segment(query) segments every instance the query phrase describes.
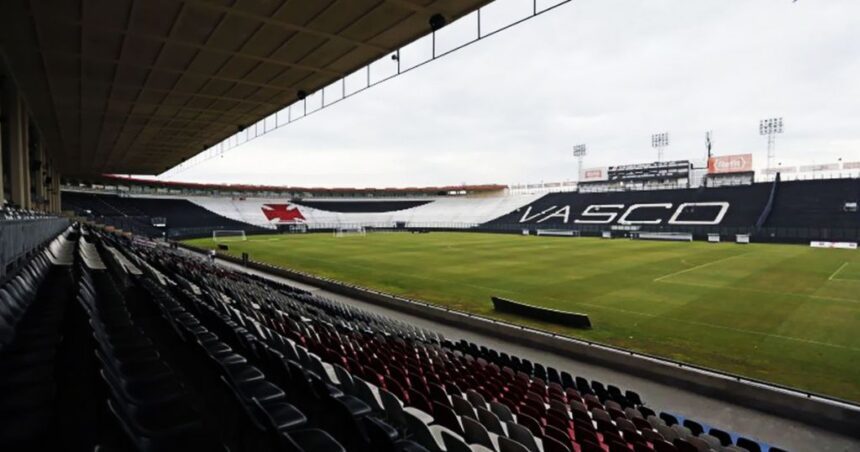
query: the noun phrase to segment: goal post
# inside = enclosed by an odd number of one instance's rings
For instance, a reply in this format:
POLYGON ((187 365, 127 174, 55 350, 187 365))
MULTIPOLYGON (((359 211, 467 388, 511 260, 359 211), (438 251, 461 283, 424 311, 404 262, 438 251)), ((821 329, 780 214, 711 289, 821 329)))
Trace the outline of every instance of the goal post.
POLYGON ((244 230, 212 230, 212 237, 213 241, 242 241, 247 240, 247 238, 244 230))
POLYGON ((337 226, 334 231, 334 236, 337 237, 360 236, 366 236, 366 231, 365 227, 361 226, 337 226))

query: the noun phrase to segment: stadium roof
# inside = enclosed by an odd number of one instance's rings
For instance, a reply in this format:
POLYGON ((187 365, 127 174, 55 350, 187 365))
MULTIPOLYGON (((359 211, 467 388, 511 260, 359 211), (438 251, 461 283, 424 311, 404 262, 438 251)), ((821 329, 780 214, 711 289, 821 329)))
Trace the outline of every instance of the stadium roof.
POLYGON ((113 175, 103 175, 101 176, 88 178, 87 182, 92 183, 145 186, 155 188, 169 188, 195 190, 243 191, 253 192, 268 191, 275 192, 312 193, 320 195, 331 194, 346 194, 350 193, 363 194, 384 194, 391 193, 398 194, 409 193, 432 194, 456 191, 464 191, 473 193, 484 192, 493 192, 506 189, 507 185, 491 184, 424 187, 354 188, 346 187, 301 187, 241 184, 221 184, 155 180, 113 175))
POLYGON ((311 93, 431 32, 430 18, 439 13, 449 23, 490 2, 486 0, 75 0, 60 1, 2 0, 0 7, 0 50, 61 172, 66 175, 127 174, 158 174, 296 101, 302 92, 311 93))

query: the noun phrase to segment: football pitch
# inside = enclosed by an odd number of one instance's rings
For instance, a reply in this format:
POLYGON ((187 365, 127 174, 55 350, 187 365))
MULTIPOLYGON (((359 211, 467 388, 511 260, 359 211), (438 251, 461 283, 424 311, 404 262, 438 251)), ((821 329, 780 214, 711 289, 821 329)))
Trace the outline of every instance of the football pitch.
MULTIPOLYGON (((247 241, 229 241, 230 254, 248 253, 254 259, 490 317, 494 317, 810 391, 860 402, 860 250, 815 249, 798 245, 679 243, 589 238, 559 238, 492 234, 435 232, 430 234, 378 233, 337 238, 329 234, 249 236, 247 241), (594 328, 590 330, 577 330, 495 313, 489 297, 495 295, 556 309, 588 313, 594 328)), ((189 240, 190 244, 210 248, 216 244, 210 239, 189 240)))

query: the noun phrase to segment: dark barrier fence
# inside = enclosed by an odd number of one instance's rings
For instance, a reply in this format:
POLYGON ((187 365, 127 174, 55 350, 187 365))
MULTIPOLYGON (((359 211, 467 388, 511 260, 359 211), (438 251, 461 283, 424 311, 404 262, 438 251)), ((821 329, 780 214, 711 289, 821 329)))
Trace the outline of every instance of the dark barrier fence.
POLYGON ((495 310, 499 312, 518 315, 523 317, 576 328, 591 329, 591 323, 588 315, 557 310, 535 306, 495 296, 491 297, 495 310))
POLYGON ((65 218, 38 218, 40 219, 16 220, 5 220, 0 223, 0 278, 4 277, 8 268, 15 265, 20 259, 26 257, 34 250, 56 236, 69 226, 69 220, 65 218))
MULTIPOLYGON (((752 242, 767 243, 799 243, 806 244, 815 240, 860 242, 860 228, 771 227, 758 228, 752 227, 686 226, 660 226, 648 225, 635 230, 635 232, 669 232, 692 233, 695 240, 707 240, 710 234, 719 234, 722 241, 733 242, 740 233, 750 235, 752 242)), ((419 231, 446 232, 470 232, 520 234, 527 229, 533 236, 540 227, 517 224, 485 224, 471 227, 441 227, 443 226, 399 229, 367 228, 367 232, 410 232, 419 231)), ((614 237, 624 237, 632 231, 598 225, 578 225, 565 228, 555 227, 550 229, 577 231, 579 236, 588 237, 600 237, 604 231, 611 231, 614 237)), ((177 240, 211 237, 214 230, 229 230, 225 227, 206 227, 202 228, 168 228, 167 238, 177 240)), ((249 228, 244 230, 247 235, 288 233, 290 232, 259 228, 249 228)), ((334 228, 316 228, 307 230, 308 233, 332 233, 334 228)))
POLYGON ((141 235, 151 237, 162 237, 162 230, 152 225, 151 217, 143 216, 105 216, 101 217, 93 217, 88 220, 110 225, 125 232, 130 232, 136 235, 141 235))
MULTIPOLYGON (((695 240, 706 240, 709 234, 719 234, 723 241, 734 241, 737 234, 750 234, 752 242, 773 243, 808 243, 815 240, 860 242, 860 228, 826 228, 804 227, 765 227, 758 229, 754 227, 685 226, 663 226, 647 225, 635 230, 639 232, 669 232, 692 233, 695 240)), ((521 234, 523 230, 529 230, 530 234, 534 234, 536 230, 545 228, 519 224, 484 224, 470 230, 476 232, 521 234)), ((576 231, 582 236, 600 237, 603 231, 611 231, 614 237, 623 237, 629 231, 621 229, 598 225, 578 225, 564 228, 560 227, 554 227, 550 229, 563 229, 576 231)))

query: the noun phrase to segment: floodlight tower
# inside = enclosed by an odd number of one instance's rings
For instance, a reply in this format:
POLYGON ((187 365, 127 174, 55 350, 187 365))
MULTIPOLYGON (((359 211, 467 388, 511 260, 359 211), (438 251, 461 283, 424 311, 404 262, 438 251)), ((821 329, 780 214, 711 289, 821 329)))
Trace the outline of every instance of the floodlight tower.
POLYGON ((707 154, 707 160, 705 161, 709 161, 712 156, 712 131, 706 131, 705 136, 705 142, 707 154))
POLYGON ((761 136, 767 136, 768 143, 767 154, 767 168, 769 169, 773 167, 773 162, 775 159, 775 135, 783 133, 783 117, 771 118, 761 120, 759 130, 761 136))
POLYGON ((577 181, 581 181, 583 176, 582 169, 584 156, 587 154, 586 146, 585 144, 573 145, 573 155, 577 158, 578 166, 578 176, 577 181))
POLYGON ((664 156, 665 150, 669 144, 669 133, 667 132, 652 134, 652 148, 656 148, 658 153, 657 160, 658 162, 662 161, 664 156))

